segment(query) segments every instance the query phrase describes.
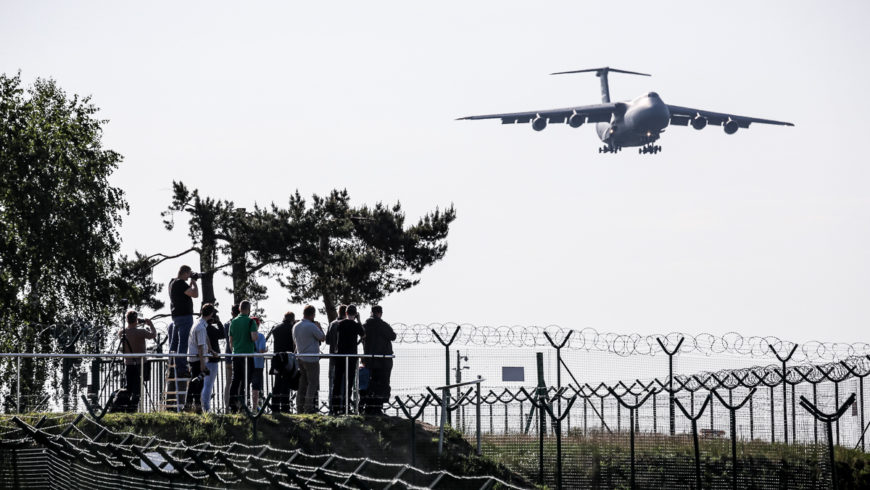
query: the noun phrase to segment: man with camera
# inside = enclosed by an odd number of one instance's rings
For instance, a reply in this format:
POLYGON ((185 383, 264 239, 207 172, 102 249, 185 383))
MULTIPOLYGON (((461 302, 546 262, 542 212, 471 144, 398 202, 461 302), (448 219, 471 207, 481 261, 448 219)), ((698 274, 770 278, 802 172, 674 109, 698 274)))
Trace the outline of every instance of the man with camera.
MULTIPOLYGON (((148 319, 139 319, 137 311, 129 310, 126 314, 127 327, 120 331, 119 335, 123 349, 124 354, 144 354, 146 350, 146 339, 156 339, 156 331, 152 322, 148 319), (143 323, 148 328, 139 328, 143 323)), ((144 359, 132 357, 125 357, 124 361, 125 365, 126 387, 131 396, 129 404, 133 407, 138 406, 141 393, 141 385, 140 374, 143 369, 141 363, 144 359)), ((145 362, 144 369, 146 381, 150 376, 149 363, 145 362)))
MULTIPOLYGON (((170 353, 186 353, 188 349, 188 340, 193 322, 193 299, 198 297, 199 293, 196 281, 199 277, 198 273, 193 273, 191 267, 183 264, 179 270, 178 276, 170 282, 169 289, 171 314, 174 327, 170 345, 170 353)), ((186 359, 179 356, 176 360, 176 377, 184 377, 188 372, 186 359)))
POLYGON ((200 319, 197 324, 190 332, 188 342, 188 361, 190 362, 191 374, 191 379, 188 384, 187 405, 197 412, 201 411, 201 393, 203 389, 203 378, 211 373, 206 365, 206 355, 209 351, 209 345, 207 331, 208 324, 213 320, 217 310, 211 303, 207 303, 202 306, 200 319))

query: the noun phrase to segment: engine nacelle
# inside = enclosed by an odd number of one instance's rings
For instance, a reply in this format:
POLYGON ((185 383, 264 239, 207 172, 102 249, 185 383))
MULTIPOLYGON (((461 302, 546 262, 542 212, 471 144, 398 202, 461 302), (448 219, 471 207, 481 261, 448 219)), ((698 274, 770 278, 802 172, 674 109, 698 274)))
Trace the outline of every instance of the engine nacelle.
POLYGON ((585 116, 580 114, 575 113, 571 115, 568 119, 568 123, 570 127, 574 128, 578 128, 585 123, 585 116))
POLYGON ((547 119, 543 117, 538 116, 534 120, 533 119, 531 124, 533 129, 536 131, 541 131, 546 128, 547 124, 547 119))
POLYGON ((730 135, 736 133, 739 128, 739 126, 737 122, 733 120, 728 120, 723 126, 723 128, 725 133, 730 135))
POLYGON ((694 129, 699 130, 704 129, 708 122, 706 118, 702 116, 698 115, 691 120, 691 124, 694 129))

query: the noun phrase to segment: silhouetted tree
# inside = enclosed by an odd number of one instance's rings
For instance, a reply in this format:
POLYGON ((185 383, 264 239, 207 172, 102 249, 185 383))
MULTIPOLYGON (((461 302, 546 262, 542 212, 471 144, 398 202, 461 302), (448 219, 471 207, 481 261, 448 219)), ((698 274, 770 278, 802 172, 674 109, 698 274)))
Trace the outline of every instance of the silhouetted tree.
POLYGON ((271 211, 278 229, 283 224, 283 232, 277 234, 276 246, 285 245, 279 250, 261 247, 269 255, 283 258, 280 262, 289 268, 289 273, 281 274, 280 283, 289 291, 291 301, 298 303, 321 299, 330 322, 336 317, 337 303, 375 304, 389 294, 405 290, 418 284, 422 270, 443 258, 447 249, 446 239, 450 223, 457 217, 453 206, 428 213, 411 226, 405 226, 405 215, 399 203, 389 207, 379 202, 373 206, 352 207, 347 190, 334 190, 327 197, 313 196, 310 207, 298 192, 291 196, 287 210, 273 205, 271 211))
MULTIPOLYGON (((0 75, 0 176, 0 349, 5 351, 52 352, 60 349, 58 331, 48 325, 79 320, 90 325, 87 345, 92 349, 101 349, 106 337, 105 328, 117 310, 115 301, 121 295, 137 291, 137 299, 146 303, 156 287, 145 274, 128 274, 117 269, 118 262, 129 264, 125 257, 118 258, 120 243, 118 228, 128 208, 123 191, 109 184, 109 177, 123 159, 120 154, 102 147, 102 125, 107 122, 96 117, 98 110, 87 97, 69 96, 52 80, 38 79, 27 89, 22 87, 20 76, 0 75)), ((31 399, 44 395, 47 363, 24 359, 22 363, 22 392, 31 399)), ((0 373, 1 384, 15 378, 0 373)))

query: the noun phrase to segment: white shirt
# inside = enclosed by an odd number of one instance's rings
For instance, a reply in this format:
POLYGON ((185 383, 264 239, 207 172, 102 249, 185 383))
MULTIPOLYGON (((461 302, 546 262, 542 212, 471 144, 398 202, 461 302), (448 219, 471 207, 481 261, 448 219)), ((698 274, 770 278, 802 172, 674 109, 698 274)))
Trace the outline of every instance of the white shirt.
POLYGON ((198 346, 202 347, 203 356, 207 356, 208 350, 207 325, 207 321, 201 318, 195 326, 190 330, 188 341, 188 358, 189 362, 196 362, 199 360, 198 355, 198 346))

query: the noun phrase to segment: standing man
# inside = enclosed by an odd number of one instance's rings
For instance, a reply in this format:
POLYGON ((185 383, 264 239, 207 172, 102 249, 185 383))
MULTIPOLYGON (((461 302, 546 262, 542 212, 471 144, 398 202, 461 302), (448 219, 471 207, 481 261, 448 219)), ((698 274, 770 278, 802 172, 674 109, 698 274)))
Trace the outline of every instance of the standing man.
MULTIPOLYGON (((232 320, 230 328, 230 340, 235 354, 252 354, 256 351, 255 344, 257 337, 257 323, 250 316, 250 303, 247 299, 239 304, 240 314, 232 320)), ((254 373, 253 357, 233 357, 233 379, 231 387, 231 411, 236 414, 241 408, 241 404, 245 402, 245 390, 252 380, 254 373)))
MULTIPOLYGON (((230 393, 233 377, 233 357, 226 357, 224 361, 225 365, 226 375, 224 393, 224 407, 230 407, 230 393)), ((223 325, 224 333, 224 337, 226 340, 226 345, 225 354, 233 354, 232 343, 230 339, 230 328, 232 321, 239 313, 239 307, 237 303, 231 306, 231 319, 223 325)))
POLYGON ((325 340, 325 336, 319 324, 314 322, 316 310, 314 306, 308 304, 303 311, 303 319, 296 324, 293 329, 293 337, 296 347, 300 370, 299 388, 297 395, 297 413, 316 413, 319 407, 318 399, 319 383, 319 344, 325 340))
MULTIPOLYGON (((276 374, 273 390, 273 412, 280 413, 290 413, 290 376, 279 362, 277 356, 272 359, 273 370, 276 374)), ((295 314, 292 312, 287 312, 284 316, 282 323, 273 329, 273 353, 295 353, 295 344, 293 340, 292 333, 293 327, 295 323, 295 314)))
MULTIPOLYGON (((338 309, 338 315, 336 319, 330 323, 326 333, 326 338, 325 342, 329 346, 328 350, 329 354, 337 354, 337 327, 339 323, 347 317, 347 305, 341 304, 338 309)), ((335 372, 338 367, 339 358, 329 357, 328 388, 328 395, 330 403, 330 411, 332 411, 332 401, 334 397, 333 389, 334 383, 335 372)))
MULTIPOLYGON (((191 267, 187 265, 182 265, 179 270, 178 276, 170 282, 169 288, 171 317, 174 325, 173 334, 170 345, 170 353, 186 353, 188 349, 188 339, 193 323, 193 298, 198 298, 199 294, 195 276, 193 276, 191 267)), ((187 363, 184 357, 175 358, 176 366, 176 377, 184 377, 188 374, 187 363)))
POLYGON ((208 373, 203 381, 203 387, 201 393, 202 408, 204 412, 210 412, 213 387, 219 370, 220 356, 220 345, 219 340, 225 338, 224 329, 216 313, 209 322, 206 330, 209 344, 208 349, 210 357, 208 359, 206 365, 208 373))
POLYGON ((200 318, 196 325, 190 332, 188 340, 188 360, 190 364, 191 375, 191 379, 188 383, 187 401, 186 405, 190 407, 197 412, 201 411, 201 395, 203 388, 203 378, 199 375, 203 372, 206 376, 209 372, 206 363, 206 355, 209 349, 209 344, 207 330, 208 324, 214 316, 217 310, 211 303, 207 303, 202 306, 200 318))
MULTIPOLYGON (((156 331, 150 319, 139 321, 137 311, 129 310, 126 314, 127 326, 119 332, 124 354, 144 354, 146 350, 146 339, 155 339, 156 331), (147 329, 137 327, 140 323, 147 325, 147 329)), ((131 404, 137 408, 141 394, 140 385, 140 374, 142 367, 140 363, 143 359, 128 357, 124 357, 125 366, 126 388, 131 394, 131 404)), ((145 380, 148 381, 150 369, 146 360, 145 369, 145 380)))
MULTIPOLYGON (((260 394, 264 388, 264 376, 265 358, 261 356, 257 356, 253 358, 254 366, 254 374, 252 384, 252 404, 254 411, 259 409, 260 394)), ((255 349, 257 353, 267 353, 266 342, 266 338, 262 332, 258 332, 255 344, 255 349)), ((263 321, 258 317, 253 318, 259 327, 263 321)))
MULTIPOLYGON (((365 403, 365 414, 382 414, 383 404, 389 401, 390 393, 390 377, 393 364, 393 358, 371 358, 366 360, 370 375, 368 399, 365 403)), ((363 327, 365 335, 364 350, 365 354, 382 355, 393 355, 392 341, 396 339, 396 335, 391 326, 382 320, 382 307, 376 304, 372 309, 372 317, 367 320, 363 327)))
MULTIPOLYGON (((358 357, 339 357, 333 358, 336 362, 334 373, 333 384, 331 389, 332 397, 330 401, 330 413, 336 415, 345 412, 347 399, 351 397, 356 375, 358 357)), ((334 326, 334 346, 336 354, 358 354, 357 346, 360 338, 365 338, 365 332, 357 319, 357 308, 354 304, 346 307, 346 317, 334 326)))

